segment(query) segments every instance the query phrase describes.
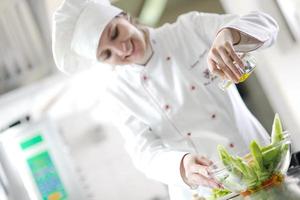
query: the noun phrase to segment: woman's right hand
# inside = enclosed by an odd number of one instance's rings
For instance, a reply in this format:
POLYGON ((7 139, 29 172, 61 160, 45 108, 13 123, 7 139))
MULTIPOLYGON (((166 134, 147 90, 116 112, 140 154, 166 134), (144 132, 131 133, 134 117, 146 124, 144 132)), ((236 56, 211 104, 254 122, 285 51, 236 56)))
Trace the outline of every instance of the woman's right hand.
POLYGON ((219 32, 214 40, 207 57, 207 61, 209 70, 214 74, 218 75, 224 79, 230 80, 235 83, 238 83, 242 75, 241 71, 237 68, 244 68, 243 63, 241 59, 238 55, 233 46, 240 41, 241 37, 240 32, 234 29, 228 28, 224 28, 219 32))
POLYGON ((191 187, 192 189, 196 189, 199 186, 204 186, 214 188, 219 188, 221 187, 214 179, 210 177, 208 171, 208 167, 212 165, 214 163, 204 156, 192 154, 187 154, 183 157, 180 168, 181 171, 181 175, 185 183, 191 187))

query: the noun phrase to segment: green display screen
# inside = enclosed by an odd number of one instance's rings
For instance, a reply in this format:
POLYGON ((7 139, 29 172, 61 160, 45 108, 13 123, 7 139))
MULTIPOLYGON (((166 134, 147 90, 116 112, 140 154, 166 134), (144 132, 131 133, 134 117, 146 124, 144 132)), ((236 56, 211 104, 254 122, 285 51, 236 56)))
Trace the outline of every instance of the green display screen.
POLYGON ((41 135, 37 135, 33 137, 26 140, 21 143, 21 147, 24 151, 25 150, 43 142, 43 137, 41 135))
POLYGON ((48 151, 45 151, 28 159, 27 162, 30 168, 35 181, 42 196, 42 200, 67 200, 67 194, 62 183, 60 178, 54 165, 48 151))

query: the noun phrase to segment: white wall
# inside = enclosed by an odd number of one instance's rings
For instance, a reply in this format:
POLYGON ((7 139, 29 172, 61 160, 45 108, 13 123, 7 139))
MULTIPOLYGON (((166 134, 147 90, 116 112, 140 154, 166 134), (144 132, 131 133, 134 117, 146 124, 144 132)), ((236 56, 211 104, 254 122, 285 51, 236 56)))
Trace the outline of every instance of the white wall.
POLYGON ((268 98, 271 103, 274 110, 279 113, 284 122, 285 125, 292 135, 293 143, 293 149, 299 151, 300 149, 300 126, 300 79, 298 74, 300 74, 300 41, 296 42, 292 40, 290 34, 277 6, 273 0, 242 0, 244 1, 236 0, 221 0, 224 7, 227 12, 230 13, 244 14, 250 11, 257 10, 263 11, 273 16, 277 21, 280 27, 280 30, 276 44, 271 48, 255 53, 258 61, 258 66, 256 73, 261 84, 268 98))

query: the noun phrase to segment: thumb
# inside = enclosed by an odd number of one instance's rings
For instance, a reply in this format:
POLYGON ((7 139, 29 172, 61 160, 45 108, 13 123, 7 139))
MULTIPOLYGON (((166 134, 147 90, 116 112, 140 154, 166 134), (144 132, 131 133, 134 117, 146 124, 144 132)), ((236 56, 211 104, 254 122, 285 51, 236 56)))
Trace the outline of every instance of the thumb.
POLYGON ((208 166, 212 165, 214 163, 206 157, 201 155, 196 155, 196 157, 195 158, 197 163, 201 165, 208 166))
POLYGON ((197 164, 195 164, 191 166, 190 169, 191 173, 196 174, 194 173, 199 174, 200 174, 206 177, 210 177, 209 176, 207 169, 209 167, 197 164))

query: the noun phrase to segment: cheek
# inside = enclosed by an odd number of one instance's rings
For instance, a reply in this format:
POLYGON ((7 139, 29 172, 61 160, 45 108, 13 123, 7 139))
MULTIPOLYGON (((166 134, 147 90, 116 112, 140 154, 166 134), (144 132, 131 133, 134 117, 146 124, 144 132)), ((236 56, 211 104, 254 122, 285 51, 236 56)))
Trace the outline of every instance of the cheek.
POLYGON ((139 36, 140 41, 143 48, 145 49, 146 45, 146 41, 143 33, 140 33, 139 36))
POLYGON ((145 51, 146 47, 146 42, 142 34, 140 34, 135 38, 135 42, 137 42, 134 44, 138 45, 136 47, 136 51, 137 49, 139 53, 143 53, 145 51))

